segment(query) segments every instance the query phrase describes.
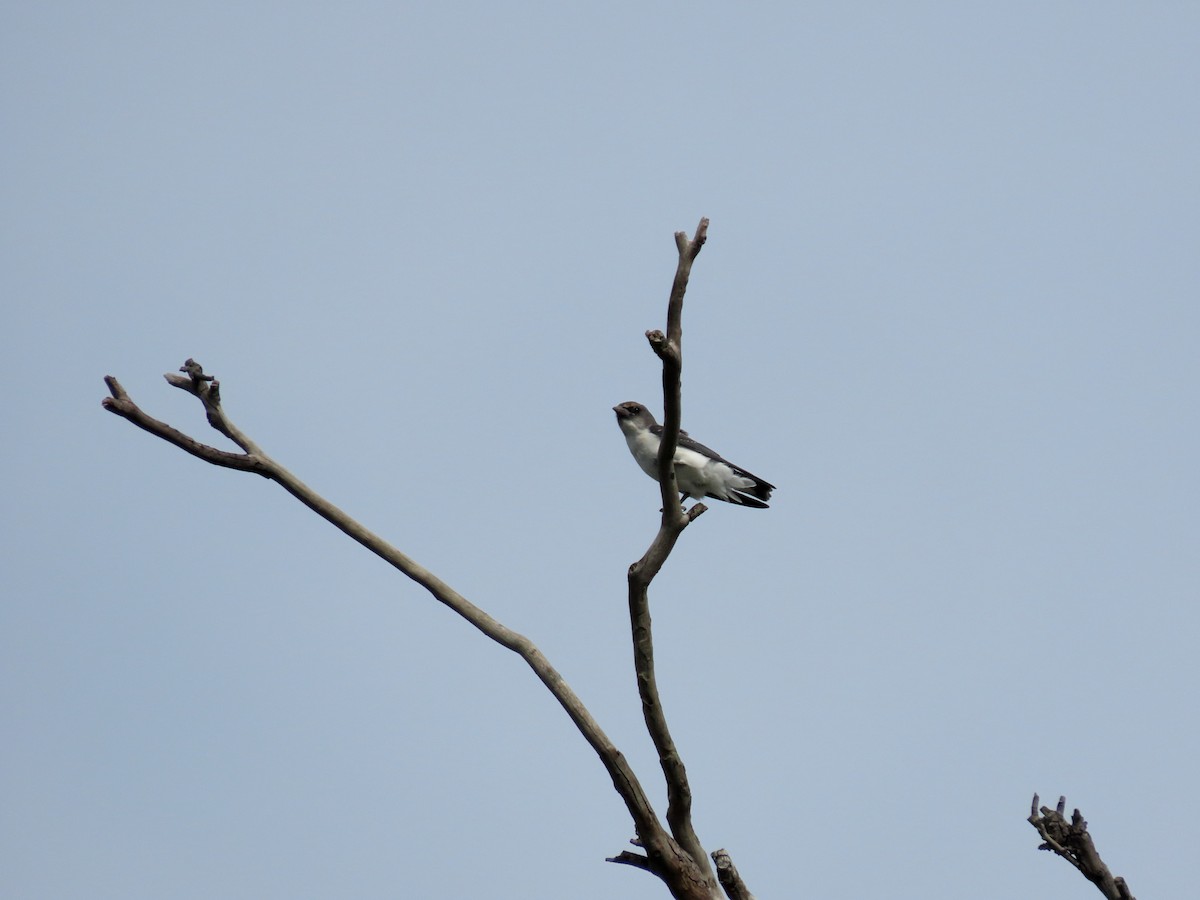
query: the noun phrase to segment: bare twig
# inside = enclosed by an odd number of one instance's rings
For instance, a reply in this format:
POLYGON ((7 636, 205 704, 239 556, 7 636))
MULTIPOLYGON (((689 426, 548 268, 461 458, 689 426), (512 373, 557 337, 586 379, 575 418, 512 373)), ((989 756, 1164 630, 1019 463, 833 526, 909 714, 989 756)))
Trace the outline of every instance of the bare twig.
MULTIPOLYGON (((114 376, 106 376, 104 380, 112 396, 101 401, 104 408, 130 421, 139 427, 179 447, 192 455, 212 464, 252 472, 269 478, 270 474, 256 457, 246 454, 237 454, 224 451, 199 442, 168 425, 146 414, 134 403, 114 376)), ((169 381, 177 376, 169 374, 165 376, 169 381)))
POLYGON ((111 396, 102 400, 102 407, 211 464, 252 472, 274 481, 327 521, 426 589, 436 599, 454 611, 489 638, 521 656, 558 701, 600 759, 627 808, 653 860, 666 860, 684 856, 662 827, 639 782, 628 763, 554 667, 528 638, 501 624, 420 565, 315 492, 269 456, 229 420, 221 405, 218 383, 191 359, 181 368, 186 377, 169 373, 164 376, 170 384, 196 395, 203 403, 209 423, 245 450, 243 454, 230 453, 206 445, 143 412, 113 376, 105 377, 111 396))
POLYGON ((676 501, 679 495, 672 465, 676 450, 681 422, 682 308, 692 265, 707 239, 708 218, 701 218, 693 238, 689 240, 685 232, 676 232, 675 237, 679 257, 668 305, 666 335, 657 330, 647 331, 646 336, 653 350, 663 362, 664 425, 658 455, 659 482, 663 501, 663 525, 667 525, 669 520, 677 524, 682 512, 676 501))
POLYGON ((1069 823, 1064 816, 1066 801, 1065 796, 1060 797, 1056 808, 1039 807, 1039 796, 1034 794, 1028 820, 1038 831, 1044 842, 1038 849, 1051 851, 1068 861, 1093 883, 1108 900, 1135 900, 1123 878, 1114 876, 1098 854, 1079 809, 1075 809, 1069 823))

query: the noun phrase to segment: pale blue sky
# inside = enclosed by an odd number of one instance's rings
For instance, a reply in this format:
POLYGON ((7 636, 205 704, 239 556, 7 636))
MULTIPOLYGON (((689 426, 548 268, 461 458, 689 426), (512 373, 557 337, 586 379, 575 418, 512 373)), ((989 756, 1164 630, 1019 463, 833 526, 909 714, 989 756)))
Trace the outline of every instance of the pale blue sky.
POLYGON ((627 631, 624 572, 655 533, 659 495, 626 452, 610 406, 636 398, 661 414, 659 370, 642 332, 662 325, 675 258, 672 233, 712 219, 685 308, 684 427, 779 487, 769 512, 716 507, 686 533, 653 591, 663 698, 692 777, 701 840, 728 848, 759 898, 1097 896, 1024 822, 1032 792, 1082 805, 1102 853, 1142 898, 1188 896, 1197 825, 1200 436, 1196 408, 1200 322, 1200 8, 1190 4, 351 4, 8 3, 0 13, 3 201, 4 550, 0 570, 0 895, 24 898, 665 898, 656 879, 602 860, 624 849, 632 826, 597 760, 529 670, 264 480, 206 466, 100 410, 104 374, 116 374, 146 410, 217 444, 195 402, 160 379, 192 355, 219 377, 230 417, 306 481, 543 648, 636 767, 661 811, 663 790, 636 699, 627 631))

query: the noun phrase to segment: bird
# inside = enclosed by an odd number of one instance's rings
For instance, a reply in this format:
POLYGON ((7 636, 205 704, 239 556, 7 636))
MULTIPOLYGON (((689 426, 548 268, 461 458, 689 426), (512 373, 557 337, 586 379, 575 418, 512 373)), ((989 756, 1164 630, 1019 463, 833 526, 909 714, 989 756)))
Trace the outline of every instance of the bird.
MULTIPOLYGON (((699 499, 706 497, 751 508, 767 508, 774 486, 727 460, 711 449, 694 440, 681 429, 674 458, 674 469, 677 485, 682 494, 681 502, 688 498, 699 499)), ((628 401, 613 407, 619 427, 636 462, 647 475, 658 481, 657 458, 663 431, 648 409, 640 402, 628 401)))

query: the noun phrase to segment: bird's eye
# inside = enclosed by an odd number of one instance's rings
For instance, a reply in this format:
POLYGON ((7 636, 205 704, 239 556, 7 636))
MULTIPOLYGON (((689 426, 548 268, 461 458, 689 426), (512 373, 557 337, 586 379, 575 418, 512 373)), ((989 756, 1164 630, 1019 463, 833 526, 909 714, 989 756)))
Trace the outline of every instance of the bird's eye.
POLYGON ((641 411, 641 407, 635 404, 636 405, 631 405, 630 410, 633 414, 639 414, 641 411))

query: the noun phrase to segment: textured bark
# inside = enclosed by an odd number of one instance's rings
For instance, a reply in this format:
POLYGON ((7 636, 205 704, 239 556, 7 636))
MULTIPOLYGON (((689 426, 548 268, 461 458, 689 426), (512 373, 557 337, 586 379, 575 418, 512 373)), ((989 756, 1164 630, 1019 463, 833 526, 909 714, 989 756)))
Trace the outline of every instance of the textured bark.
POLYGON ((720 849, 710 854, 716 867, 719 881, 729 900, 756 900, 743 882, 727 851, 720 849))

